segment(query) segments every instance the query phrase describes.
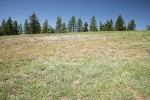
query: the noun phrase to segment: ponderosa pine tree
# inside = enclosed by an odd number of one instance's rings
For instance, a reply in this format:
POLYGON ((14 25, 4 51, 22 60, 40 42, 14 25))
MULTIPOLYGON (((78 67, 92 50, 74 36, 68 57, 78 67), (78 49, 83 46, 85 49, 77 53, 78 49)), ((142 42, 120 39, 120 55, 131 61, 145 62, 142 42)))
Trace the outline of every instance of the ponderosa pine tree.
POLYGON ((131 22, 130 20, 127 28, 127 30, 136 30, 136 25, 134 20, 132 18, 131 22))
POLYGON ((68 25, 67 27, 69 32, 72 32, 72 25, 71 20, 69 20, 68 25))
POLYGON ((105 24, 105 31, 109 31, 110 29, 110 23, 108 19, 105 24))
POLYGON ((48 20, 46 19, 43 24, 42 29, 42 33, 49 33, 49 29, 48 26, 49 28, 48 20))
POLYGON ((76 30, 76 21, 75 16, 71 16, 73 17, 69 20, 68 27, 68 31, 71 32, 75 32, 76 30))
POLYGON ((39 33, 40 33, 41 30, 40 23, 35 13, 33 13, 30 17, 29 15, 30 24, 29 22, 30 28, 30 30, 32 34, 39 33))
POLYGON ((105 31, 105 26, 101 21, 100 23, 99 30, 101 31, 105 31))
POLYGON ((111 20, 107 20, 104 26, 105 26, 105 31, 112 31, 113 29, 113 23, 112 18, 111 20))
POLYGON ((18 34, 22 34, 23 32, 22 24, 20 22, 18 29, 18 34))
POLYGON ((18 35, 18 31, 19 27, 18 26, 18 22, 15 20, 13 24, 13 33, 14 35, 18 35))
POLYGON ((24 25, 24 30, 25 34, 30 34, 30 26, 27 19, 26 18, 24 25))
POLYGON ((67 30, 65 22, 63 22, 61 30, 62 30, 62 33, 66 33, 66 29, 67 30))
POLYGON ((13 22, 11 18, 12 17, 9 17, 6 24, 6 33, 10 35, 13 35, 13 23, 12 25, 13 22))
POLYGON ((114 20, 110 19, 110 31, 113 31, 114 30, 113 25, 113 21, 114 20))
POLYGON ((1 25, 1 35, 6 35, 7 34, 6 31, 6 23, 4 18, 1 25))
POLYGON ((101 32, 102 31, 113 31, 114 30, 113 27, 113 20, 111 19, 112 20, 107 20, 106 23, 102 24, 104 23, 100 22, 100 28, 99 26, 101 32))
POLYGON ((97 31, 98 31, 97 26, 96 20, 94 14, 91 19, 90 27, 90 31, 94 31, 92 32, 97 31))
POLYGON ((77 32, 81 32, 82 30, 82 21, 80 17, 77 22, 77 32))
POLYGON ((76 21, 75 16, 72 16, 71 20, 72 24, 72 32, 75 32, 76 30, 76 26, 77 28, 76 23, 76 21))
POLYGON ((121 15, 119 15, 116 22, 115 26, 115 30, 118 31, 122 31, 126 29, 124 21, 121 15))
POLYGON ((89 23, 85 22, 83 27, 83 31, 86 32, 88 32, 88 24, 89 23))
POLYGON ((60 16, 57 17, 56 25, 56 29, 55 27, 56 33, 61 33, 61 30, 62 20, 60 16))

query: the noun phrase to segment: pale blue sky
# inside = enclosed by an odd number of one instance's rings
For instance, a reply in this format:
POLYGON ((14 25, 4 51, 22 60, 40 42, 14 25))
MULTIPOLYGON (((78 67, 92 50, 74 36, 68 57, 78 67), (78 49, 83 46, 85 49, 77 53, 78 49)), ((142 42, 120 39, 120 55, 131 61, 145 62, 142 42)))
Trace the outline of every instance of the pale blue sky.
POLYGON ((144 30, 146 27, 146 25, 150 25, 150 0, 0 0, 0 23, 4 17, 7 21, 7 17, 11 16, 13 20, 17 20, 20 23, 24 24, 25 19, 26 19, 33 13, 31 12, 35 12, 39 19, 42 25, 43 21, 47 18, 51 26, 55 27, 56 20, 57 16, 61 16, 63 21, 67 24, 72 15, 73 15, 77 18, 76 19, 80 18, 84 21, 83 22, 87 21, 89 25, 92 14, 93 15, 95 15, 98 26, 99 26, 99 22, 101 21, 104 23, 107 19, 111 19, 115 22, 120 13, 123 17, 127 26, 128 23, 130 19, 134 18, 137 25, 137 29, 140 30, 144 30))

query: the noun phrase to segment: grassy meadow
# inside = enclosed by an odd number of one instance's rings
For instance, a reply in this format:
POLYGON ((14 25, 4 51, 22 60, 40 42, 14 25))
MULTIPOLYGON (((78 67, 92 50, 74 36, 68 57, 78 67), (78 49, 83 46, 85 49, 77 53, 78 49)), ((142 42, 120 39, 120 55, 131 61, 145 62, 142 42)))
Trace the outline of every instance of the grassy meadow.
POLYGON ((43 34, 27 35, 1 36, 0 39, 0 100, 67 100, 150 100, 150 31, 129 31, 119 32, 114 31, 110 32, 99 32, 77 33, 53 34, 43 34))

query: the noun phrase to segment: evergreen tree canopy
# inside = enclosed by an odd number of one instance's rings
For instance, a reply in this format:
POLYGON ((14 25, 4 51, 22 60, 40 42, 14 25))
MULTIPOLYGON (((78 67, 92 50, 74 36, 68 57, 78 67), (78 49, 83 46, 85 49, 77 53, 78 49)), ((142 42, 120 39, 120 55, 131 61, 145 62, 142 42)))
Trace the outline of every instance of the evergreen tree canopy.
POLYGON ((135 21, 132 19, 133 20, 129 21, 128 28, 126 29, 131 30, 135 30, 136 26, 135 21))
POLYGON ((26 18, 24 25, 24 30, 25 34, 30 34, 30 26, 27 19, 26 18))
POLYGON ((72 25, 70 24, 72 24, 71 21, 72 20, 69 20, 68 27, 68 31, 71 32, 72 32, 72 25))
POLYGON ((104 23, 100 22, 100 25, 99 30, 102 31, 113 31, 114 30, 113 27, 113 20, 111 19, 112 20, 107 20, 106 23, 102 24, 104 23))
POLYGON ((13 35, 13 23, 12 25, 13 22, 11 18, 12 17, 9 17, 6 24, 6 34, 13 35))
POLYGON ((80 17, 77 22, 77 32, 81 32, 82 30, 82 21, 80 17))
POLYGON ((90 31, 98 31, 96 21, 95 16, 92 16, 90 26, 90 31))
POLYGON ((122 31, 126 29, 124 21, 121 15, 119 15, 116 22, 115 26, 115 30, 118 31, 122 31))
POLYGON ((30 26, 30 29, 31 33, 35 34, 36 33, 40 33, 41 30, 40 23, 35 13, 33 13, 30 17, 29 15, 30 24, 29 22, 30 26))
POLYGON ((57 33, 61 33, 61 30, 62 20, 60 16, 57 17, 56 26, 56 31, 57 33))
POLYGON ((42 33, 49 33, 49 27, 48 29, 49 26, 47 18, 43 24, 42 29, 42 33))
POLYGON ((115 30, 113 28, 113 20, 111 18, 110 23, 110 29, 109 27, 110 31, 111 31, 115 30))
POLYGON ((22 34, 23 32, 22 24, 20 22, 18 29, 19 34, 22 34))
POLYGON ((100 24, 100 29, 98 30, 102 31, 105 31, 105 26, 101 21, 100 24))
POLYGON ((71 16, 73 17, 69 20, 68 28, 69 32, 75 32, 76 30, 76 21, 75 16, 71 16))
POLYGON ((110 23, 108 19, 105 24, 105 31, 109 31, 110 29, 110 23))
MULTIPOLYGON (((90 30, 91 32, 98 31, 96 20, 95 16, 93 15, 90 22, 90 23, 89 27, 87 22, 83 24, 81 18, 78 19, 76 24, 76 20, 75 16, 72 16, 68 23, 68 24, 67 28, 65 23, 62 23, 62 20, 60 16, 57 17, 56 26, 56 28, 51 27, 48 23, 48 20, 46 19, 43 24, 41 29, 40 23, 35 13, 33 12, 31 16, 29 16, 29 20, 26 19, 24 23, 23 30, 22 28, 22 24, 18 25, 18 22, 16 20, 14 21, 13 22, 10 16, 6 22, 4 18, 0 26, 0 35, 15 35, 23 33, 29 34, 31 33, 33 34, 42 32, 43 33, 53 33, 58 32, 56 33, 77 32, 88 32, 90 30)), ((117 30, 115 31, 132 30, 136 30, 136 25, 134 19, 133 19, 130 21, 129 22, 127 28, 126 27, 123 19, 121 15, 119 15, 116 21, 115 25, 114 27, 113 21, 112 19, 108 20, 104 23, 100 22, 99 29, 101 31, 110 31, 117 30)), ((146 30, 150 30, 150 26, 147 26, 146 30)))
POLYGON ((4 18, 1 25, 1 35, 6 35, 7 34, 6 29, 6 23, 4 18))
POLYGON ((14 35, 18 35, 18 22, 16 21, 14 21, 13 26, 13 33, 14 35))
POLYGON ((86 23, 88 22, 84 23, 83 30, 84 32, 88 32, 88 23, 86 23))
POLYGON ((66 33, 66 29, 67 31, 66 26, 65 22, 63 22, 62 27, 61 29, 63 33, 66 33))

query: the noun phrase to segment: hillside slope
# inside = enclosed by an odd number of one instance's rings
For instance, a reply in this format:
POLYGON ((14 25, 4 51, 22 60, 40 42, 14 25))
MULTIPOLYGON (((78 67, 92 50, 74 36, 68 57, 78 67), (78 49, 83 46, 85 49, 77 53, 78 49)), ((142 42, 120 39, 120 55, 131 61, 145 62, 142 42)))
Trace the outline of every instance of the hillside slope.
POLYGON ((129 99, 146 100, 150 99, 150 35, 150 31, 138 31, 132 32, 128 31, 124 32, 117 32, 113 32, 81 33, 53 34, 22 35, 16 36, 4 36, 0 37, 0 95, 1 99, 28 99, 35 100, 39 99, 48 100, 53 100, 57 99, 64 100, 77 100, 95 100, 106 99, 116 100, 129 99))

